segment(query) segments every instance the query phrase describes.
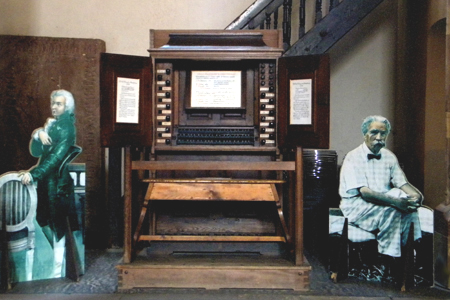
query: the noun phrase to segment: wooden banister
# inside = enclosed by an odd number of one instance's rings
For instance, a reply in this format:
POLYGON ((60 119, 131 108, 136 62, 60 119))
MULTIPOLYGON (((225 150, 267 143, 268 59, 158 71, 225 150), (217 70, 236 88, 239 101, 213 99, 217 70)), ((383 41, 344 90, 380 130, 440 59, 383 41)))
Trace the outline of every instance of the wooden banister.
POLYGON ((325 53, 340 39, 356 25, 361 20, 384 0, 328 0, 328 8, 322 0, 309 1, 301 0, 256 0, 252 5, 224 29, 231 30, 244 30, 260 28, 270 28, 273 19, 273 28, 277 30, 278 16, 279 12, 282 19, 283 45, 285 52, 284 56, 293 56, 319 54, 325 53), (295 25, 298 29, 298 35, 293 37, 291 34, 291 30, 295 25), (292 7, 298 7, 298 16, 292 16, 292 7), (306 23, 306 19, 315 21, 306 23))

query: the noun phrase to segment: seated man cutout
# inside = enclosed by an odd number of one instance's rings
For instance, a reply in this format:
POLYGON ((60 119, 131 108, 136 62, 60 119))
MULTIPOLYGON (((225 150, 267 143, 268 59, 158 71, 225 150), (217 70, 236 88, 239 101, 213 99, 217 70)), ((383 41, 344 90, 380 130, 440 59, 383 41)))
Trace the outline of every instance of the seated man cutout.
POLYGON ((423 195, 412 185, 408 181, 398 162, 397 158, 391 151, 384 148, 386 141, 391 129, 391 125, 387 119, 381 116, 369 116, 363 122, 361 128, 364 138, 364 142, 345 156, 341 170, 339 193, 341 197, 340 208, 350 224, 367 231, 375 233, 378 246, 378 251, 381 255, 382 260, 380 266, 377 270, 381 276, 386 275, 386 268, 391 265, 395 258, 401 257, 401 249, 406 243, 411 223, 414 223, 414 240, 421 239, 421 230, 417 210, 423 200, 423 195))

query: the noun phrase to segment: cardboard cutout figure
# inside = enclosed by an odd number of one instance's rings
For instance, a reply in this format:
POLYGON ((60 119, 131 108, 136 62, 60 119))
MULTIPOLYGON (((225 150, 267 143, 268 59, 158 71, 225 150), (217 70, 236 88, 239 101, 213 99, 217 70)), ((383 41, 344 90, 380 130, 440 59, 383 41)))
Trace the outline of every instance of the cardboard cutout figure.
POLYGON ((381 261, 376 269, 367 271, 375 277, 387 277, 395 259, 402 256, 402 249, 406 244, 411 223, 414 223, 413 240, 417 241, 423 237, 419 219, 418 208, 422 205, 423 197, 419 190, 409 183, 395 155, 384 147, 391 128, 390 122, 386 118, 379 116, 369 116, 363 122, 361 128, 364 139, 362 144, 348 153, 344 159, 341 170, 339 191, 341 198, 340 207, 344 216, 348 219, 348 224, 371 234, 375 234, 381 261))
MULTIPOLYGON (((20 271, 20 257, 19 264, 12 264, 11 277, 10 281, 23 281, 35 279, 54 278, 64 277, 66 268, 66 252, 73 253, 73 249, 69 250, 65 246, 69 244, 74 245, 75 253, 84 251, 82 237, 78 220, 74 189, 74 182, 69 171, 69 163, 82 151, 76 144, 75 109, 75 102, 71 93, 64 90, 56 90, 51 93, 50 104, 52 118, 48 118, 43 127, 38 128, 33 132, 30 143, 30 152, 32 156, 39 158, 38 164, 27 171, 18 172, 18 178, 24 186, 37 186, 37 200, 35 244, 33 267, 28 266, 25 276, 19 276, 20 271), (74 236, 79 240, 76 244, 74 236), (69 235, 70 242, 66 240, 69 235)), ((81 264, 79 254, 75 255, 76 265, 81 264)), ((8 214, 8 204, 4 212, 8 214)), ((5 201, 8 202, 7 194, 5 201)))

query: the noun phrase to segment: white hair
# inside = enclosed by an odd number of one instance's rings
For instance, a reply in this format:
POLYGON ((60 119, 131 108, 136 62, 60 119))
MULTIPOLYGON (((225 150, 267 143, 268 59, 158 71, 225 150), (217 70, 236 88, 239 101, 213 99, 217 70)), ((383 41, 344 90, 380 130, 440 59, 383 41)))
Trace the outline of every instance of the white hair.
POLYGON ((75 101, 73 96, 72 93, 62 89, 58 90, 56 90, 51 93, 50 98, 52 100, 57 97, 60 96, 64 97, 66 101, 65 104, 65 111, 69 112, 70 113, 74 113, 75 109, 75 101))
POLYGON ((371 124, 374 122, 380 122, 385 124, 386 128, 387 134, 389 134, 391 130, 391 125, 387 118, 383 117, 384 116, 372 115, 374 116, 369 116, 364 119, 362 124, 361 126, 361 130, 364 137, 367 133, 371 124))

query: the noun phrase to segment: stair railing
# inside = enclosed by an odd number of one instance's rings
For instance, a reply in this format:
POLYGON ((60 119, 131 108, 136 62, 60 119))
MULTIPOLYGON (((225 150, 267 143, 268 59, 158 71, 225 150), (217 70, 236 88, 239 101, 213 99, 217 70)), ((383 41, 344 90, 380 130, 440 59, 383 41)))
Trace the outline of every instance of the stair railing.
POLYGON ((254 29, 278 29, 278 25, 280 21, 282 22, 283 42, 283 47, 285 51, 291 47, 291 45, 298 40, 292 41, 292 30, 293 26, 298 26, 298 32, 297 39, 301 39, 305 35, 307 31, 321 20, 343 0, 256 0, 249 8, 229 25, 225 28, 229 30, 254 29), (298 12, 293 13, 296 18, 294 20, 292 10, 294 6, 298 12), (311 21, 307 24, 307 18, 311 21), (278 19, 282 16, 282 20, 278 19))

